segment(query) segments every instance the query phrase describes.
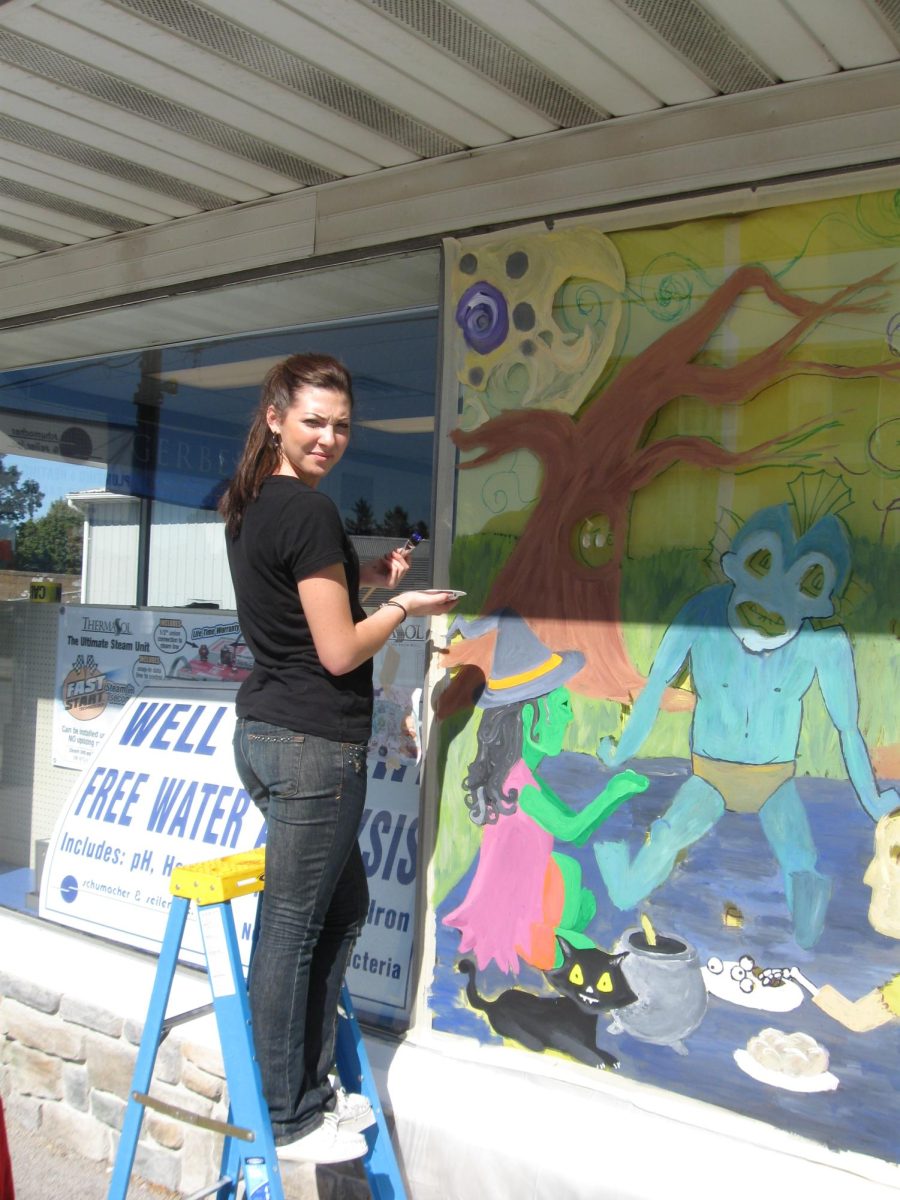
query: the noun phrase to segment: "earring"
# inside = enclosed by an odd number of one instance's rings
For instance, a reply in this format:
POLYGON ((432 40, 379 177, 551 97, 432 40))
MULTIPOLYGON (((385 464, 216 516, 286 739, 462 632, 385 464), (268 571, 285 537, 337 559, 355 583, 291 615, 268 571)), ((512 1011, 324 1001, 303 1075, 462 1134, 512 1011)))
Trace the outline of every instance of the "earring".
POLYGON ((271 440, 273 449, 275 450, 277 454, 282 455, 281 434, 273 429, 271 432, 271 440))

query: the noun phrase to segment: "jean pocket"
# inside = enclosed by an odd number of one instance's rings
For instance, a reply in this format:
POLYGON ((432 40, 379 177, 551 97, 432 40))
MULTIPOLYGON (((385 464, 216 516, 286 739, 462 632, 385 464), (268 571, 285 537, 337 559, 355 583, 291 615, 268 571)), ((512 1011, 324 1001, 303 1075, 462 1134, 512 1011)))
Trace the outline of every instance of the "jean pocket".
POLYGON ((279 733, 271 732, 248 732, 246 744, 249 765, 265 789, 270 799, 289 798, 299 795, 305 735, 284 731, 279 733))
POLYGON ((359 776, 366 774, 367 762, 367 746, 362 744, 350 743, 344 743, 344 750, 346 757, 346 762, 355 775, 359 776))

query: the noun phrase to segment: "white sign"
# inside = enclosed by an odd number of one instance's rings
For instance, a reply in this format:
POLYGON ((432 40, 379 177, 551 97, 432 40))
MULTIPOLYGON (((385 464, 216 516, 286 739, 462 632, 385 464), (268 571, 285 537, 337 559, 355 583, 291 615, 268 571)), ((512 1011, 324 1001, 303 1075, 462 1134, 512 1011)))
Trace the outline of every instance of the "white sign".
POLYGON ((353 951, 346 978, 359 1015, 386 1025, 403 1026, 408 1018, 412 996, 412 961, 415 942, 415 918, 419 799, 419 773, 421 762, 421 698, 426 669, 427 621, 413 617, 398 628, 374 662, 375 691, 372 735, 369 743, 367 800, 359 840, 368 880, 370 902, 367 923, 353 951))
POLYGON ((115 456, 127 453, 133 441, 134 433, 133 428, 110 425, 99 415, 93 419, 82 416, 75 421, 5 408, 0 411, 0 454, 27 455, 31 457, 60 460, 97 467, 105 467, 115 456))
POLYGON ((52 755, 55 766, 83 768, 93 757, 119 719, 124 705, 147 685, 171 679, 204 683, 215 681, 240 684, 253 666, 252 658, 242 640, 235 613, 216 610, 145 610, 99 606, 72 606, 61 609, 57 651, 57 684, 54 703, 52 755))
MULTIPOLYGON (((146 949, 160 949, 171 900, 169 888, 172 868, 250 849, 265 843, 263 820, 236 776, 232 747, 236 686, 195 679, 167 679, 148 685, 111 709, 93 757, 77 780, 54 831, 43 871, 39 913, 49 919, 146 949)), ((369 918, 352 956, 347 979, 360 1016, 400 1025, 409 1013, 415 926, 420 747, 419 711, 427 632, 424 621, 408 621, 376 658, 373 732, 369 747, 369 781, 360 842, 370 890, 369 918)), ((248 964, 255 913, 255 895, 231 903, 243 962, 248 964)), ((182 960, 203 965, 203 947, 196 906, 191 906, 183 943, 182 960)), ((149 617, 157 629, 182 627, 185 614, 129 613, 129 618, 149 617)), ((73 629, 71 614, 82 614, 82 621, 96 621, 95 610, 71 608, 60 624, 65 629, 73 629)), ((135 638, 136 621, 129 634, 104 632, 109 641, 135 638)))
MULTIPOLYGON (((231 744, 234 726, 234 688, 171 681, 147 688, 118 711, 119 717, 87 769, 81 774, 56 825, 42 874, 40 915, 138 947, 159 950, 171 901, 169 883, 174 866, 218 858, 263 844, 263 819, 236 777, 231 744)), ((233 912, 245 960, 248 955, 256 902, 256 896, 235 900, 233 912)), ((204 962, 196 912, 192 905, 183 945, 185 962, 204 962)))
POLYGON ((390 1024, 400 1024, 408 1014, 411 997, 411 970, 414 945, 419 793, 414 771, 412 785, 373 779, 370 771, 365 812, 359 839, 369 885, 369 907, 366 925, 352 952, 347 974, 348 985, 361 1015, 378 1018, 390 1024))

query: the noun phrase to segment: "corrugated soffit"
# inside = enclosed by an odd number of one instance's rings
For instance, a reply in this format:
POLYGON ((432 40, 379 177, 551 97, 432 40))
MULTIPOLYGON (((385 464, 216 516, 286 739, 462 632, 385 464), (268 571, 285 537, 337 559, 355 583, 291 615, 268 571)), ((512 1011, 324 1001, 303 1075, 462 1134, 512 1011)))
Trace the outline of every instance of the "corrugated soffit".
POLYGON ((875 7, 881 14, 894 33, 900 36, 900 0, 874 0, 875 7))
POLYGON ((356 0, 77 0, 0 0, 0 264, 55 249, 374 172, 689 103, 716 104, 718 98, 888 63, 900 58, 900 0, 766 0, 762 7, 744 0, 356 0))
POLYGON ((0 60, 73 92, 98 100, 111 107, 156 123, 166 130, 178 133, 246 160, 250 164, 265 167, 305 185, 325 183, 335 179, 335 175, 231 126, 169 99, 23 37, 5 31, 0 33, 0 60))
POLYGON ((376 7, 437 48, 491 81, 561 128, 572 127, 591 123, 609 116, 607 112, 589 104, 534 63, 442 0, 372 0, 376 7))
POLYGON ((435 157, 463 149, 463 144, 438 132, 354 85, 297 57, 239 25, 186 0, 120 0, 123 6, 250 71, 281 85, 380 134, 413 152, 418 157, 435 157))
POLYGON ((728 94, 769 86, 778 82, 777 77, 758 62, 694 0, 673 0, 662 6, 655 0, 625 0, 628 9, 664 41, 684 56, 719 93, 728 94))

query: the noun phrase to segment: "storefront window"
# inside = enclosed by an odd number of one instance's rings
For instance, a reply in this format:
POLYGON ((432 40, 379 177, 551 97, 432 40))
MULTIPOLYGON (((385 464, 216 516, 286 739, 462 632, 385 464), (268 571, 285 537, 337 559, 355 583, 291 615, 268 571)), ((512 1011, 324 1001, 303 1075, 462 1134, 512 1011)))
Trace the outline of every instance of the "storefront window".
MULTIPOLYGON (((431 525, 438 324, 436 308, 145 349, 0 373, 0 740, 0 905, 36 910, 41 855, 61 807, 79 776, 71 761, 61 766, 54 730, 61 676, 57 650, 59 604, 177 609, 193 605, 228 612, 234 605, 216 502, 238 459, 265 372, 278 360, 295 352, 314 351, 336 355, 349 367, 355 383, 353 439, 339 471, 321 486, 336 502, 352 535, 375 542, 420 530, 427 541, 415 564, 419 583, 429 582, 427 540, 431 525)), ((85 658, 80 644, 71 654, 85 658)))
POLYGON ((200 599, 228 605, 232 599, 204 539, 201 560, 181 560, 175 573, 152 544, 172 527, 213 523, 216 501, 238 458, 261 382, 270 365, 291 353, 315 350, 341 357, 354 375, 356 398, 353 442, 338 476, 323 483, 355 533, 403 536, 411 527, 429 528, 431 498, 437 316, 430 312, 154 349, 67 364, 9 372, 1 380, 0 446, 6 449, 0 479, 0 563, 3 571, 20 573, 3 594, 20 595, 34 573, 59 575, 71 599, 84 555, 85 580, 77 597, 91 603, 181 604, 200 599))

